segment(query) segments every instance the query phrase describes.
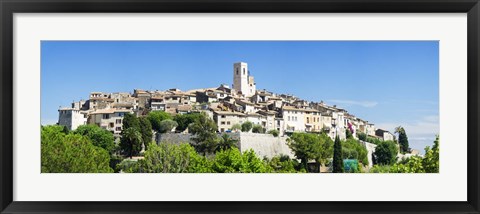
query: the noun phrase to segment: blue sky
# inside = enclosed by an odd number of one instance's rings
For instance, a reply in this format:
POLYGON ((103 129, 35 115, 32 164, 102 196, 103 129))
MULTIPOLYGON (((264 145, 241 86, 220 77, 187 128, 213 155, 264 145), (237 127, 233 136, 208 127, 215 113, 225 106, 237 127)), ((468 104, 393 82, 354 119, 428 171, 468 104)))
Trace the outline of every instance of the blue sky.
POLYGON ((277 93, 289 93, 308 100, 324 102, 346 108, 350 113, 375 124, 377 128, 387 129, 393 132, 393 128, 400 125, 405 128, 412 148, 423 150, 426 145, 431 145, 439 129, 438 117, 439 113, 439 46, 438 41, 246 41, 119 41, 43 41, 41 45, 41 114, 42 124, 57 123, 59 106, 69 106, 72 101, 88 98, 89 93, 93 91, 114 92, 132 92, 134 88, 153 90, 164 90, 170 88, 188 89, 214 87, 222 83, 232 84, 232 75, 233 63, 241 61, 248 63, 250 72, 255 78, 257 89, 265 89, 277 93))

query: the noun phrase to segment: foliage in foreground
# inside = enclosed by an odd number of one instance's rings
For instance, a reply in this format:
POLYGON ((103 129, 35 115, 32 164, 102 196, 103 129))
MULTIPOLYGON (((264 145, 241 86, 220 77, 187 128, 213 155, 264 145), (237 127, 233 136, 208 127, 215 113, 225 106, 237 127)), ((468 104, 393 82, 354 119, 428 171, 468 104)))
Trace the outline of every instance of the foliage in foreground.
POLYGON ((402 161, 402 163, 396 163, 390 166, 388 165, 376 165, 369 171, 372 173, 439 173, 439 136, 437 136, 431 149, 428 145, 425 149, 425 155, 423 158, 418 156, 413 156, 406 160, 402 161))
POLYGON ((333 149, 333 143, 331 139, 327 135, 323 134, 301 133, 293 133, 291 137, 288 140, 287 144, 293 152, 297 158, 301 160, 302 167, 307 170, 307 164, 309 160, 314 160, 318 165, 326 163, 328 159, 332 157, 333 149))
POLYGON ((96 125, 80 125, 76 130, 72 131, 73 134, 77 134, 88 137, 92 142, 95 146, 103 148, 111 154, 114 152, 115 147, 114 138, 112 133, 96 125))
POLYGON ((242 154, 237 148, 233 148, 217 151, 214 156, 206 157, 198 154, 192 146, 188 144, 182 144, 178 145, 165 143, 160 145, 152 144, 149 145, 144 158, 137 161, 127 159, 120 163, 117 167, 124 172, 133 173, 264 173, 268 172, 291 173, 296 172, 299 164, 295 160, 291 160, 288 156, 279 156, 268 159, 262 160, 257 156, 253 150, 248 150, 242 154))
POLYGON ((41 128, 41 173, 104 173, 113 172, 112 168, 109 167, 110 158, 108 152, 103 148, 95 146, 88 137, 73 133, 66 134, 63 130, 63 126, 52 125, 54 126, 45 126, 41 128))

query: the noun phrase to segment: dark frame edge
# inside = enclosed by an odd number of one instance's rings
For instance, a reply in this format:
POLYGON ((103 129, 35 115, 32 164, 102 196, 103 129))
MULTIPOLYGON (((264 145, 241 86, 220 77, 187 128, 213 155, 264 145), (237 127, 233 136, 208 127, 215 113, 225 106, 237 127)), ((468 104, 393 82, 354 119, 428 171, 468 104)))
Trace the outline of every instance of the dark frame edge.
MULTIPOLYGON (((268 202, 241 202, 237 203, 229 202, 209 202, 205 203, 195 202, 149 202, 127 203, 109 202, 13 202, 13 195, 13 114, 13 15, 14 11, 22 11, 25 4, 38 4, 42 6, 38 9, 29 7, 23 12, 86 12, 85 5, 96 3, 91 2, 83 2, 81 9, 74 9, 68 6, 66 2, 62 3, 63 7, 52 9, 47 9, 49 4, 41 5, 42 0, 36 2, 28 1, 20 1, 16 2, 5 0, 0 0, 1 21, 0 32, 0 63, 1 67, 0 78, 2 92, 0 96, 1 101, 0 108, 1 119, 0 124, 0 137, 1 141, 0 148, 0 212, 5 213, 70 212, 74 211, 79 213, 96 212, 125 212, 148 213, 161 211, 165 213, 191 213, 195 212, 202 213, 229 211, 237 213, 260 213, 301 211, 296 213, 306 213, 313 204, 308 202, 302 203, 293 203, 291 207, 268 202), (198 209, 185 208, 185 204, 191 205, 198 209), (266 204, 270 206, 269 210, 261 206, 266 204), (138 212, 138 209, 144 207, 144 212, 138 212), (113 211, 112 206, 119 206, 113 211), (250 205, 250 209, 244 208, 250 205)), ((466 12, 464 8, 468 8, 468 116, 468 141, 474 143, 468 143, 468 202, 464 203, 460 202, 433 203, 425 202, 423 208, 415 210, 402 209, 401 206, 410 206, 418 207, 418 202, 382 202, 378 203, 370 202, 328 202, 324 203, 327 212, 332 212, 333 207, 338 207, 336 213, 345 213, 357 210, 364 213, 379 212, 385 212, 384 208, 378 209, 375 205, 380 203, 384 207, 389 206, 393 209, 400 208, 393 213, 406 213, 411 212, 434 213, 442 212, 455 213, 480 213, 479 181, 480 151, 478 144, 480 129, 477 123, 480 119, 479 110, 480 82, 479 67, 480 57, 479 53, 480 47, 480 7, 478 1, 465 1, 453 9, 437 8, 429 12, 466 12), (351 208, 340 208, 347 203, 351 208)), ((93 12, 117 12, 105 7, 113 5, 112 0, 98 8, 93 12)), ((201 7, 195 11, 186 10, 182 12, 198 12, 205 9, 201 7)), ((401 9, 390 9, 391 12, 397 12, 401 9)), ((336 8, 340 11, 348 13, 349 9, 343 10, 336 8)), ((57 4, 63 1, 48 1, 57 4)), ((304 10, 298 12, 308 12, 313 9, 304 10)), ((443 1, 448 5, 453 1, 443 1)), ((173 8, 178 8, 179 4, 174 4, 173 8)), ((139 9, 131 8, 131 13, 139 9)), ((125 11, 130 9, 119 9, 125 11)), ((330 10, 334 9, 326 7, 330 10)))
POLYGON ((0 122, 0 137, 1 141, 0 148, 0 185, 1 189, 0 196, 0 211, 5 209, 8 205, 12 204, 13 198, 13 115, 12 117, 13 110, 13 59, 13 43, 13 25, 12 21, 13 13, 11 9, 2 1, 0 1, 1 20, 0 33, 1 31, 0 40, 1 41, 0 48, 0 63, 2 71, 0 73, 1 88, 2 92, 0 96, 1 103, 0 108, 1 121, 0 122))
POLYGON ((468 140, 467 149, 468 157, 467 168, 469 173, 467 183, 468 188, 467 197, 468 202, 478 214, 480 211, 479 207, 480 203, 480 182, 479 171, 480 161, 479 154, 480 156, 479 138, 480 128, 478 124, 480 117, 479 111, 480 83, 480 65, 479 67, 480 59, 480 3, 477 2, 469 11, 467 15, 467 27, 468 31, 467 38, 467 48, 468 60, 467 64, 468 74, 468 87, 467 91, 468 107, 467 114, 469 118, 468 121, 468 140))

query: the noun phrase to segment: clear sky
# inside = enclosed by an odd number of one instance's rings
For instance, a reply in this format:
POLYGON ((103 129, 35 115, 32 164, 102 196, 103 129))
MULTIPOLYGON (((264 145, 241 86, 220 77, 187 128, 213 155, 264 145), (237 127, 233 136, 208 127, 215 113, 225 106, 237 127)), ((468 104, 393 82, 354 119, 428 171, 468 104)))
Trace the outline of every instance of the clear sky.
POLYGON ((41 45, 41 112, 42 124, 53 124, 57 122, 59 106, 68 107, 74 100, 87 99, 91 91, 114 92, 132 92, 136 88, 150 90, 176 88, 183 90, 198 88, 216 87, 223 83, 231 85, 233 80, 233 63, 241 61, 248 63, 249 69, 257 84, 257 89, 266 89, 275 93, 287 93, 311 101, 321 101, 347 109, 349 113, 375 124, 376 128, 382 128, 393 132, 395 127, 400 125, 404 127, 408 135, 411 147, 423 151, 424 146, 433 144, 433 140, 439 129, 439 45, 437 41, 418 41, 414 42, 398 41, 227 41, 114 41, 43 41, 41 45))

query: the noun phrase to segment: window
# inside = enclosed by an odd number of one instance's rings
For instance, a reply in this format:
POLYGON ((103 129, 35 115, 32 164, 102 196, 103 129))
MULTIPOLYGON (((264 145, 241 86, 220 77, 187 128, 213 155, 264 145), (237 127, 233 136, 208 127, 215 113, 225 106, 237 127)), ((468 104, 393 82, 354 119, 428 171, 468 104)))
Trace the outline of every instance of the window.
POLYGON ((116 127, 115 131, 116 130, 117 131, 121 131, 123 129, 120 127, 116 127))
POLYGON ((243 75, 245 75, 245 68, 243 68, 243 75))
POLYGON ((120 119, 116 119, 116 124, 121 124, 122 122, 122 120, 120 119))
POLYGON ((109 127, 112 128, 114 127, 114 123, 112 121, 110 124, 109 122, 109 127))
POLYGON ((239 70, 240 69, 236 68, 236 75, 239 75, 239 70))
POLYGON ((109 119, 110 117, 110 115, 108 114, 103 114, 103 119, 109 119))
POLYGON ((227 125, 230 125, 230 121, 227 121, 227 125))
POLYGON ((288 121, 290 121, 290 116, 288 116, 288 121))
POLYGON ((222 120, 221 125, 225 125, 225 122, 223 121, 222 120))
POLYGON ((221 132, 224 132, 225 131, 224 128, 221 128, 221 132))

